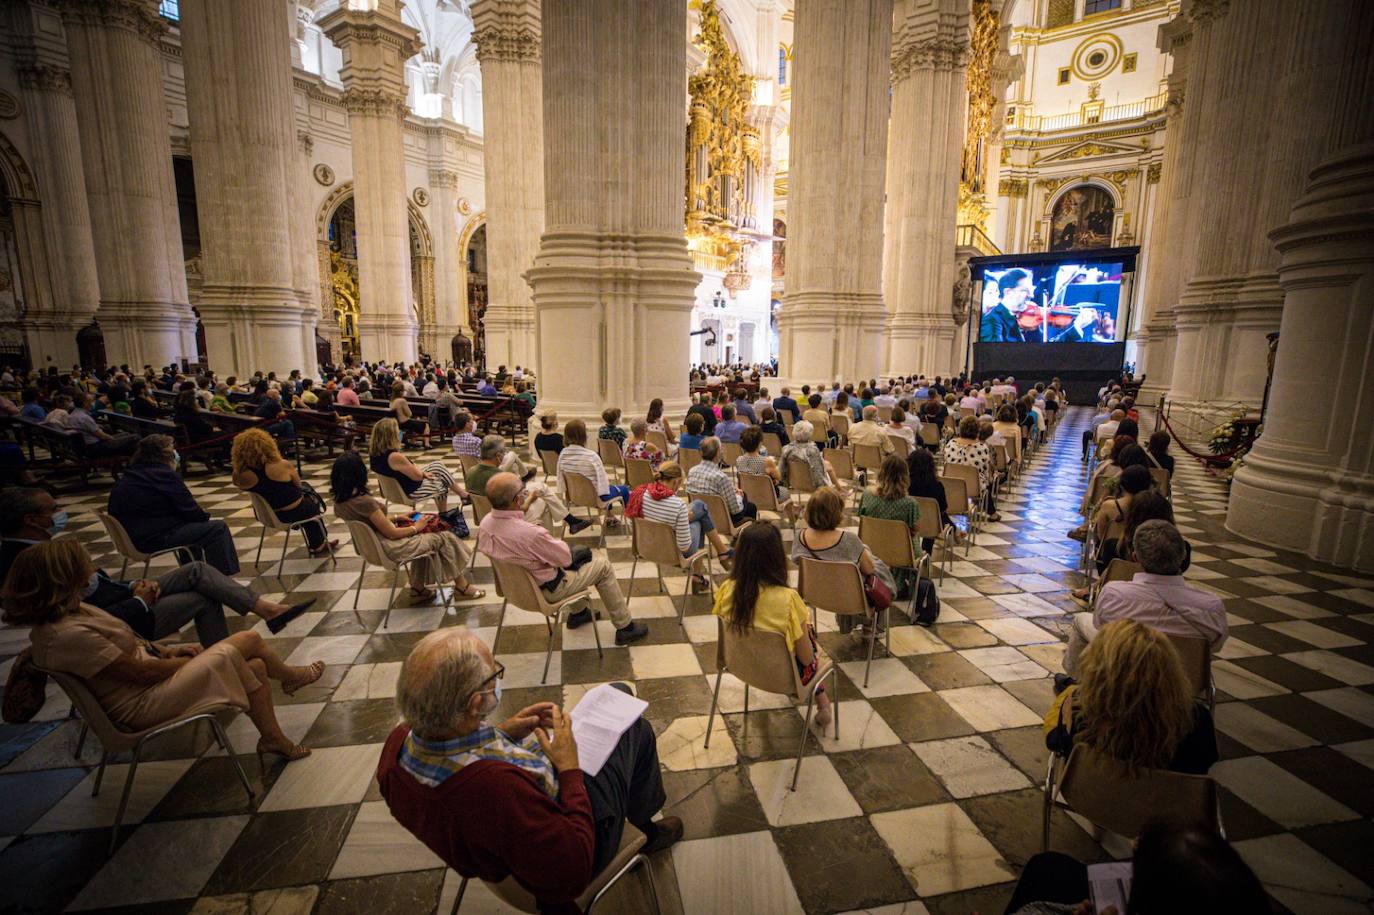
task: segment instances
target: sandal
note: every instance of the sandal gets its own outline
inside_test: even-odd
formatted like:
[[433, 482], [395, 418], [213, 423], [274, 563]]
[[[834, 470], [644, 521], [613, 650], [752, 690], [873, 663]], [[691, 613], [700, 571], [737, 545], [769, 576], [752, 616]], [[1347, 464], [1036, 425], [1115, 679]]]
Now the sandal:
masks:
[[317, 549], [309, 552], [310, 557], [325, 557], [331, 555], [337, 548], [339, 544], [339, 540], [331, 540]]
[[412, 588], [410, 592], [411, 596], [414, 601], [431, 601], [435, 596], [435, 591], [426, 587], [427, 588], [416, 589]]
[[469, 585], [467, 589], [463, 591], [458, 591], [455, 587], [452, 597], [453, 599], [468, 600], [474, 600], [482, 598], [486, 596], [486, 590]]
[[319, 680], [326, 668], [325, 661], [315, 661], [307, 668], [307, 672], [303, 677], [288, 684], [283, 681], [282, 686], [283, 692], [288, 696], [294, 695], [298, 690]]
[[256, 751], [259, 763], [260, 771], [266, 772], [264, 757], [268, 755], [279, 756], [289, 763], [307, 757], [312, 753], [311, 749], [295, 743], [290, 743], [285, 749], [274, 746], [269, 746], [264, 743], [265, 738], [260, 738], [257, 744]]

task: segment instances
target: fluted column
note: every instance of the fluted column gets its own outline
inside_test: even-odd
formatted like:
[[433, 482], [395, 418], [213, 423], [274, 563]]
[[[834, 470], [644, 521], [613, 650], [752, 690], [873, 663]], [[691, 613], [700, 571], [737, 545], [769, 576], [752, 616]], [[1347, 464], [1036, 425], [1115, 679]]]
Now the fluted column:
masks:
[[540, 0], [477, 0], [473, 5], [474, 34], [483, 87], [484, 158], [489, 300], [484, 316], [486, 362], [493, 368], [498, 365], [530, 365], [534, 347], [534, 308], [530, 289], [522, 274], [533, 264], [544, 225], [543, 120], [540, 56]]
[[255, 370], [285, 372], [313, 365], [313, 315], [304, 308], [297, 293], [290, 208], [293, 186], [301, 183], [293, 109], [290, 41], [280, 0], [196, 0], [183, 6], [181, 27], [197, 197], [201, 226], [203, 282], [198, 307], [205, 333], [208, 363], [220, 374], [247, 377]]
[[543, 73], [545, 226], [535, 264], [528, 272], [535, 308], [541, 408], [554, 409], [563, 417], [595, 417], [609, 403], [631, 412], [643, 409], [652, 398], [662, 398], [669, 415], [679, 415], [687, 405], [690, 315], [699, 274], [692, 269], [683, 232], [683, 138], [686, 98], [686, 0], [583, 0], [577, 3], [549, 3], [543, 14]]
[[294, 115], [292, 121], [295, 142], [287, 165], [290, 195], [289, 220], [293, 291], [302, 312], [300, 330], [304, 354], [301, 366], [303, 372], [313, 374], [317, 366], [316, 335], [321, 322], [332, 321], [332, 310], [325, 309], [329, 317], [322, 315], [317, 232], [314, 209], [312, 168], [313, 138], [308, 132], [296, 129]]
[[[41, 258], [34, 259], [44, 274], [27, 287], [28, 307], [22, 324], [35, 366], [56, 365], [67, 368], [79, 361], [75, 334], [95, 318], [100, 295], [77, 119], [69, 71], [50, 56], [50, 49], [37, 43], [20, 49], [17, 70], [27, 112], [31, 120], [33, 144], [38, 153], [31, 162], [41, 193]], [[12, 203], [22, 190], [10, 188]]]
[[196, 359], [194, 318], [189, 307], [173, 175], [159, 42], [167, 27], [157, 14], [157, 0], [61, 0], [70, 64], [100, 294], [97, 318], [104, 335], [106, 354], [111, 363], [166, 365], [183, 358]]
[[1172, 310], [1179, 294], [1184, 223], [1189, 214], [1188, 205], [1196, 147], [1196, 119], [1187, 117], [1187, 78], [1194, 52], [1190, 49], [1193, 29], [1187, 17], [1179, 17], [1160, 29], [1160, 50], [1172, 56], [1172, 70], [1169, 77], [1163, 161], [1160, 165], [1150, 232], [1146, 282], [1143, 300], [1144, 314], [1137, 340], [1137, 375], [1146, 377], [1140, 399], [1152, 403], [1167, 390], [1171, 379], [1176, 335]]
[[794, 33], [795, 64], [791, 129], [788, 267], [778, 320], [780, 341], [779, 372], [783, 379], [865, 378], [878, 374], [883, 358], [883, 334], [886, 317], [882, 294], [883, 200], [888, 122], [892, 0], [797, 0]]
[[340, 76], [345, 88], [344, 103], [349, 113], [357, 235], [362, 358], [369, 360], [413, 362], [416, 358], [418, 326], [414, 311], [411, 279], [403, 123], [408, 112], [403, 64], [421, 49], [416, 30], [401, 21], [399, 0], [378, 0], [375, 10], [337, 9], [320, 20], [318, 25], [344, 54]]
[[883, 291], [889, 312], [883, 374], [949, 374], [954, 367], [950, 361], [957, 328], [951, 311], [956, 221], [965, 100], [964, 69], [968, 43], [968, 4], [940, 2], [934, 10], [928, 0], [898, 0], [892, 54], [892, 127], [888, 142], [883, 280]]
[[[429, 177], [431, 226], [434, 248], [435, 322], [426, 341], [427, 351], [435, 358], [445, 362], [452, 358], [452, 338], [465, 328], [463, 291], [461, 287], [463, 252], [459, 250], [458, 173], [444, 168], [431, 168]], [[489, 168], [490, 158], [485, 156]]]

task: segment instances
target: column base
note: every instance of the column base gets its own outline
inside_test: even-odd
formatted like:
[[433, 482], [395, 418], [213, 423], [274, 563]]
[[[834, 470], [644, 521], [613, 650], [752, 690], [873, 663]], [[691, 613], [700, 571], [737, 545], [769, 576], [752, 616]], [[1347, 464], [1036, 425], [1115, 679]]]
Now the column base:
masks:
[[533, 306], [502, 306], [494, 303], [489, 305], [484, 315], [485, 357], [488, 370], [495, 370], [500, 364], [512, 369], [515, 365], [526, 366], [531, 365], [535, 342], [535, 312]]
[[313, 307], [303, 307], [295, 297], [277, 298], [271, 302], [217, 299], [213, 289], [208, 298], [204, 292], [197, 306], [205, 334], [208, 364], [221, 376], [249, 377], [256, 371], [274, 371], [283, 376], [293, 370], [310, 371], [316, 364], [315, 341], [315, 319]]
[[1259, 443], [1235, 475], [1231, 489], [1226, 528], [1235, 534], [1273, 547], [1300, 552], [1315, 559], [1364, 572], [1374, 572], [1374, 476], [1344, 472], [1266, 454]]
[[167, 302], [121, 302], [117, 303], [102, 303], [95, 317], [103, 334], [107, 361], [112, 365], [126, 365], [138, 372], [146, 365], [157, 367], [197, 360], [199, 354], [194, 350], [196, 319], [188, 304]]
[[887, 323], [883, 377], [924, 373], [927, 377], [957, 375], [962, 366], [956, 368], [952, 362], [957, 327], [952, 322], [935, 315], [898, 314], [890, 317]]
[[788, 296], [778, 312], [779, 354], [779, 377], [792, 385], [835, 381], [850, 382], [877, 377], [882, 367], [884, 326], [887, 318], [881, 294], [820, 291], [808, 291]]
[[402, 363], [409, 364], [415, 362], [417, 358], [418, 326], [413, 317], [406, 315], [383, 315], [363, 314], [360, 323], [360, 342], [363, 359], [369, 362]]
[[76, 342], [76, 333], [91, 323], [95, 316], [95, 309], [88, 311], [38, 315], [28, 314], [23, 323], [25, 338], [35, 369], [50, 366], [66, 369], [79, 363], [79, 352]]

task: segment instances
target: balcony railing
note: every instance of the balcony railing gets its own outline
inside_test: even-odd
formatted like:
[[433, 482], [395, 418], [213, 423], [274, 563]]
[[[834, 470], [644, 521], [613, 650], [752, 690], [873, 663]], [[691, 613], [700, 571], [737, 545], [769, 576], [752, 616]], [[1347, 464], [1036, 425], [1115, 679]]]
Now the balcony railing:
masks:
[[961, 224], [956, 226], [956, 247], [963, 248], [974, 248], [981, 256], [994, 256], [1002, 253], [996, 244], [977, 226], [973, 224]]
[[1084, 104], [1078, 112], [1045, 116], [1029, 114], [1020, 109], [1008, 120], [1007, 131], [1050, 132], [1074, 129], [1108, 123], [1132, 120], [1154, 115], [1162, 111], [1167, 100], [1167, 91], [1156, 95], [1134, 102], [1108, 106], [1097, 106], [1090, 102]]

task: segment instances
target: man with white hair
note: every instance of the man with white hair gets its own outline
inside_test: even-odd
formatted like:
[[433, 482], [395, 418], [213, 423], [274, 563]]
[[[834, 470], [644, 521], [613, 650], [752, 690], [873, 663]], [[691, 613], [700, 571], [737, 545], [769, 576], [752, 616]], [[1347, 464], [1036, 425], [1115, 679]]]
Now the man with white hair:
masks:
[[503, 668], [485, 644], [463, 626], [433, 631], [416, 645], [403, 664], [397, 682], [397, 705], [403, 718], [384, 745], [376, 775], [380, 790], [394, 818], [459, 874], [496, 884], [510, 876], [538, 900], [540, 912], [578, 912], [575, 900], [616, 855], [627, 820], [646, 835], [645, 855], [667, 849], [683, 836], [683, 823], [677, 816], [653, 820], [666, 801], [652, 726], [642, 717], [623, 733], [599, 773], [590, 777], [582, 770], [569, 716], [552, 702], [536, 702], [495, 726], [485, 719], [500, 706]]
[[1115, 620], [1131, 619], [1169, 635], [1205, 639], [1214, 653], [1222, 647], [1229, 633], [1224, 602], [1214, 594], [1188, 585], [1182, 574], [1188, 547], [1175, 525], [1163, 520], [1149, 520], [1137, 527], [1132, 543], [1137, 560], [1144, 571], [1135, 574], [1130, 582], [1113, 581], [1103, 587], [1093, 612], [1074, 614], [1064, 666], [1067, 675], [1075, 676], [1081, 654], [1102, 626]]
[[869, 405], [862, 409], [862, 421], [850, 427], [848, 434], [848, 440], [851, 445], [863, 445], [877, 447], [883, 457], [893, 453], [895, 448], [884, 426], [878, 422], [878, 409], [876, 405]]
[[[525, 520], [551, 530], [560, 521], [566, 524], [568, 534], [576, 534], [591, 526], [591, 522], [574, 516], [563, 501], [555, 494], [547, 491], [541, 483], [527, 482], [512, 509], [524, 512]], [[509, 469], [507, 458], [512, 456], [502, 435], [490, 434], [481, 439], [478, 464], [467, 471], [465, 482], [469, 492], [488, 497], [487, 487], [490, 480], [501, 472], [515, 473]]]

